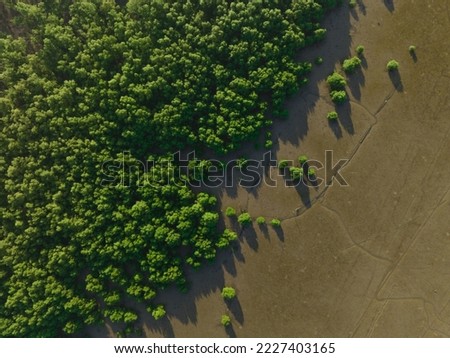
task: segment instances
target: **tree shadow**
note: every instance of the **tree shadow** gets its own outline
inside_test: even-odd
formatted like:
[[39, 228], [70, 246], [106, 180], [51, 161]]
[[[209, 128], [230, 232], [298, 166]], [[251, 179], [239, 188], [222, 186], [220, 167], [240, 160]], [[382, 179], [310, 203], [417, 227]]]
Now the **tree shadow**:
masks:
[[359, 101], [361, 98], [361, 87], [364, 87], [365, 83], [365, 77], [363, 72], [361, 68], [358, 68], [349, 77], [348, 86], [352, 95], [355, 99]]
[[392, 0], [384, 0], [384, 3], [387, 9], [391, 12], [393, 12], [395, 9], [394, 1]]
[[281, 242], [284, 242], [285, 241], [285, 237], [284, 232], [282, 227], [281, 226], [279, 227], [273, 227], [273, 229], [275, 232], [278, 238]]
[[241, 236], [243, 240], [244, 238], [250, 248], [254, 251], [258, 251], [259, 243], [258, 245], [257, 235], [253, 225], [246, 225], [243, 229], [241, 233]]
[[336, 112], [338, 113], [339, 121], [342, 126], [346, 131], [348, 133], [351, 135], [355, 134], [354, 133], [354, 129], [353, 122], [351, 118], [351, 105], [349, 101], [345, 101], [345, 102], [336, 106]]
[[263, 234], [266, 239], [270, 239], [269, 233], [268, 230], [267, 224], [260, 224], [258, 225], [260, 230]]
[[342, 137], [342, 131], [341, 127], [339, 123], [339, 121], [335, 120], [328, 120], [328, 124], [336, 138], [338, 139]]
[[361, 64], [362, 68], [367, 69], [368, 67], [368, 65], [366, 57], [365, 58], [364, 54], [360, 54], [362, 55], [359, 55], [360, 61], [361, 59]]
[[410, 51], [410, 55], [414, 62], [415, 64], [418, 60], [418, 59], [417, 55], [415, 51]]
[[301, 180], [295, 186], [295, 188], [303, 204], [306, 208], [310, 208], [312, 204], [310, 194], [309, 187]]
[[235, 331], [231, 323], [230, 325], [226, 326], [225, 329], [226, 332], [230, 339], [231, 338], [236, 338], [237, 336]]
[[240, 303], [237, 297], [236, 297], [231, 300], [227, 300], [226, 303], [228, 309], [233, 315], [237, 322], [238, 322], [242, 325], [244, 322], [244, 314]]
[[397, 69], [395, 70], [393, 70], [389, 71], [389, 76], [392, 83], [396, 90], [396, 91], [401, 92], [403, 92], [403, 88], [404, 89], [400, 73]]
[[366, 7], [362, 0], [357, 0], [359, 11], [365, 16], [367, 13]]
[[327, 36], [325, 40], [302, 50], [298, 57], [299, 62], [305, 61], [313, 63], [315, 58], [319, 56], [323, 57], [323, 63], [319, 66], [315, 66], [308, 77], [308, 83], [300, 89], [299, 93], [289, 98], [286, 104], [289, 111], [288, 120], [280, 121], [274, 121], [273, 132], [277, 134], [279, 142], [288, 142], [297, 147], [308, 133], [309, 128], [308, 121], [315, 109], [316, 105], [320, 98], [319, 84], [325, 80], [327, 76], [335, 70], [336, 64], [340, 63], [343, 59], [351, 57], [351, 37], [349, 36], [350, 24], [350, 12], [348, 6], [341, 6], [333, 11], [331, 15], [326, 17], [323, 26], [327, 31]]

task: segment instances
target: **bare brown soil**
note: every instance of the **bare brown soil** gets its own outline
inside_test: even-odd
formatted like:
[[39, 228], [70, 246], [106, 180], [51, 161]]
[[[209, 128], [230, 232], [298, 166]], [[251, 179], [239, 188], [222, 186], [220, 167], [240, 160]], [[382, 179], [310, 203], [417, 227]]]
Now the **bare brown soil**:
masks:
[[[221, 255], [216, 263], [191, 274], [192, 289], [184, 295], [172, 288], [162, 293], [160, 300], [166, 304], [168, 318], [157, 322], [144, 313], [141, 323], [147, 336], [186, 337], [295, 337], [299, 336], [322, 337], [450, 337], [450, 249], [449, 203], [450, 171], [450, 53], [450, 13], [448, 0], [390, 0], [378, 1], [360, 0], [353, 11], [344, 6], [326, 19], [329, 36], [323, 44], [302, 52], [302, 58], [311, 60], [320, 55], [326, 61], [314, 69], [309, 85], [289, 101], [290, 119], [274, 124], [273, 135], [277, 139], [276, 154], [277, 159], [296, 159], [301, 153], [323, 161], [324, 150], [333, 149], [335, 158], [350, 158], [349, 163], [341, 170], [350, 186], [333, 185], [325, 191], [323, 186], [306, 190], [282, 187], [270, 188], [263, 185], [252, 191], [237, 188], [219, 193], [223, 209], [229, 206], [249, 211], [253, 217], [282, 218], [282, 230], [262, 229], [256, 224], [243, 232], [240, 245]], [[325, 114], [333, 108], [324, 79], [344, 58], [354, 55], [354, 48], [360, 44], [366, 46], [362, 70], [349, 76], [350, 104], [339, 109], [340, 123], [330, 128]], [[227, 307], [220, 295], [220, 290], [226, 284], [237, 289], [237, 300]], [[398, 75], [390, 76], [384, 67], [390, 58], [400, 62]], [[233, 328], [225, 330], [220, 324], [220, 316], [228, 312], [233, 320]], [[417, 46], [417, 59], [412, 58], [408, 51], [409, 44]], [[103, 330], [90, 332], [100, 336], [106, 334]]]

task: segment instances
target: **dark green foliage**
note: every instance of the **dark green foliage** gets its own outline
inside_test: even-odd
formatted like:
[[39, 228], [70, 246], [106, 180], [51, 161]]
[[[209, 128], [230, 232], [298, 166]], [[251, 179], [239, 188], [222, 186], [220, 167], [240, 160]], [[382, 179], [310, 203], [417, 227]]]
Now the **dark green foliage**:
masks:
[[224, 299], [226, 300], [230, 300], [236, 297], [236, 293], [234, 288], [230, 287], [224, 287], [222, 290], [221, 294]]
[[319, 56], [320, 57], [316, 57], [314, 61], [315, 64], [318, 65], [322, 64], [323, 62], [323, 58]]
[[410, 54], [412, 54], [412, 55], [416, 53], [416, 46], [412, 45], [410, 45], [408, 49]]
[[332, 111], [327, 114], [327, 119], [330, 121], [334, 121], [338, 120], [338, 113], [334, 111]]
[[328, 76], [326, 80], [330, 88], [330, 91], [334, 91], [343, 90], [347, 84], [345, 79], [343, 76], [336, 72], [334, 72], [334, 73]]
[[391, 60], [388, 62], [386, 67], [388, 71], [394, 71], [398, 70], [399, 66], [399, 63], [395, 60]]
[[236, 211], [235, 209], [231, 207], [227, 207], [225, 213], [227, 217], [232, 217], [236, 216]]
[[339, 104], [340, 104], [344, 103], [347, 99], [347, 93], [343, 90], [336, 90], [338, 91], [333, 91], [330, 93], [331, 99], [334, 103]]
[[[114, 322], [135, 323], [137, 314], [125, 308], [124, 301], [131, 298], [150, 306], [159, 289], [176, 284], [182, 289], [186, 287], [185, 264], [197, 267], [216, 256], [216, 251], [237, 238], [232, 231], [218, 232], [216, 199], [204, 193], [196, 194], [174, 175], [179, 168], [167, 158], [171, 153], [188, 147], [226, 152], [255, 137], [262, 128], [271, 124], [265, 113], [271, 108], [275, 115], [283, 115], [283, 101], [303, 84], [311, 65], [295, 61], [297, 50], [324, 37], [319, 22], [326, 7], [335, 1], [282, 2], [200, 1], [166, 1], [130, 0], [125, 7], [117, 7], [114, 1], [82, 0], [72, 2], [44, 0], [37, 5], [14, 1], [18, 15], [13, 21], [21, 26], [21, 36], [0, 37], [0, 336], [53, 337], [79, 333], [84, 326], [99, 323], [107, 317]], [[191, 163], [197, 179], [205, 175], [210, 163], [202, 160]], [[150, 176], [134, 158], [152, 161]], [[149, 309], [154, 318], [161, 318], [165, 312], [162, 306]], [[243, 224], [252, 222], [249, 214]]]
[[251, 224], [252, 220], [252, 219], [249, 213], [245, 212], [241, 214], [240, 214], [238, 218], [238, 222], [243, 226], [247, 226], [247, 225]]
[[272, 226], [276, 228], [281, 227], [281, 221], [279, 219], [273, 218], [275, 219], [272, 219], [270, 223], [271, 223]]
[[289, 166], [289, 161], [287, 160], [280, 160], [278, 164], [279, 169], [283, 169]]
[[356, 56], [352, 57], [352, 58], [344, 60], [342, 67], [345, 73], [346, 72], [348, 74], [352, 73], [358, 68], [360, 68], [362, 62], [360, 58]]

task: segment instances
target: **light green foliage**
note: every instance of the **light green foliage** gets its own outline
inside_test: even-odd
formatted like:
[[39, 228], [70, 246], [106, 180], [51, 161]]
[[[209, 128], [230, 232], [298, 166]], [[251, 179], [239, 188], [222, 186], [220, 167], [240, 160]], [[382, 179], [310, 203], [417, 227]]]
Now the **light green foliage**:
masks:
[[314, 178], [316, 173], [315, 169], [313, 168], [308, 168], [308, 177], [310, 178]]
[[334, 121], [338, 120], [338, 113], [336, 111], [332, 111], [327, 114], [327, 119], [330, 121]]
[[281, 221], [278, 219], [275, 218], [271, 220], [271, 225], [276, 228], [281, 227]]
[[280, 160], [278, 164], [279, 169], [283, 169], [289, 166], [289, 160]]
[[300, 155], [298, 158], [298, 160], [301, 165], [305, 164], [308, 160], [308, 157], [307, 156], [303, 154], [304, 155]]
[[238, 218], [238, 222], [243, 226], [247, 226], [247, 225], [251, 224], [252, 220], [252, 219], [249, 213], [245, 212], [241, 214], [240, 214]]
[[225, 327], [230, 326], [231, 324], [231, 318], [227, 315], [225, 314], [221, 316], [221, 324]]
[[166, 312], [163, 305], [158, 305], [157, 307], [153, 309], [151, 313], [155, 320], [158, 320], [162, 318], [166, 315]]
[[330, 88], [330, 91], [334, 91], [343, 90], [347, 84], [345, 79], [343, 76], [336, 72], [334, 72], [334, 73], [328, 76], [326, 80]]
[[410, 54], [415, 54], [416, 50], [416, 46], [412, 45], [410, 45], [408, 49]]
[[330, 93], [331, 99], [334, 103], [339, 104], [340, 104], [344, 103], [347, 99], [347, 93], [343, 90], [336, 90], [338, 91], [333, 91]]
[[387, 68], [388, 71], [393, 71], [398, 70], [399, 66], [399, 63], [395, 60], [390, 60], [387, 64], [386, 68]]
[[360, 45], [359, 44], [356, 48], [356, 52], [358, 56], [362, 56], [365, 50], [364, 46]]
[[349, 5], [352, 9], [353, 8], [355, 7], [357, 3], [356, 0], [349, 0]]
[[236, 241], [238, 236], [237, 235], [235, 232], [229, 229], [225, 229], [223, 233], [216, 244], [218, 248], [224, 248], [230, 245], [231, 242]]
[[227, 207], [225, 213], [227, 217], [232, 217], [236, 216], [236, 211], [235, 209], [231, 207]]
[[236, 297], [236, 292], [234, 288], [230, 287], [224, 287], [222, 290], [221, 294], [224, 299], [226, 300], [230, 300]]
[[294, 167], [290, 167], [290, 174], [292, 178], [292, 179], [296, 180], [300, 180], [303, 176], [303, 168]]
[[265, 224], [266, 221], [264, 217], [260, 216], [259, 218], [258, 216], [256, 220], [257, 224], [261, 225]]
[[353, 73], [356, 69], [360, 68], [362, 62], [360, 58], [356, 56], [353, 57], [345, 60], [344, 61], [342, 67], [345, 73], [349, 74]]

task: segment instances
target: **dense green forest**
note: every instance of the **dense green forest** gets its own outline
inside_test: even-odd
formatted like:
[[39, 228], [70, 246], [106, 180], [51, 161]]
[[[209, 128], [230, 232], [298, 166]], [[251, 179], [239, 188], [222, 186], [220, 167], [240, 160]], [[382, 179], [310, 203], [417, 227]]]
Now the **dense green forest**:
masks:
[[[158, 1], [132, 0], [120, 5], [108, 0], [78, 1], [52, 0], [20, 2], [4, 0], [0, 4], [0, 181], [0, 336], [45, 337], [63, 336], [81, 332], [84, 326], [101, 323], [105, 319], [133, 324], [138, 315], [123, 303], [126, 298], [144, 302], [156, 319], [164, 315], [164, 309], [152, 302], [159, 289], [175, 284], [184, 290], [187, 286], [184, 272], [187, 264], [195, 267], [215, 258], [217, 250], [225, 247], [238, 236], [229, 230], [218, 231], [219, 216], [215, 198], [205, 193], [197, 194], [175, 177], [168, 182], [163, 177], [176, 170], [176, 163], [166, 163], [171, 153], [184, 148], [211, 149], [221, 154], [232, 151], [271, 124], [271, 118], [282, 116], [284, 99], [299, 89], [312, 65], [293, 60], [298, 50], [323, 38], [325, 34], [319, 23], [325, 11], [336, 5], [334, 0], [233, 1], [229, 0]], [[136, 175], [125, 172], [125, 179], [133, 185], [102, 185], [102, 163], [120, 157], [125, 150], [141, 160], [151, 159], [160, 176], [152, 176], [150, 185], [140, 185]]]

